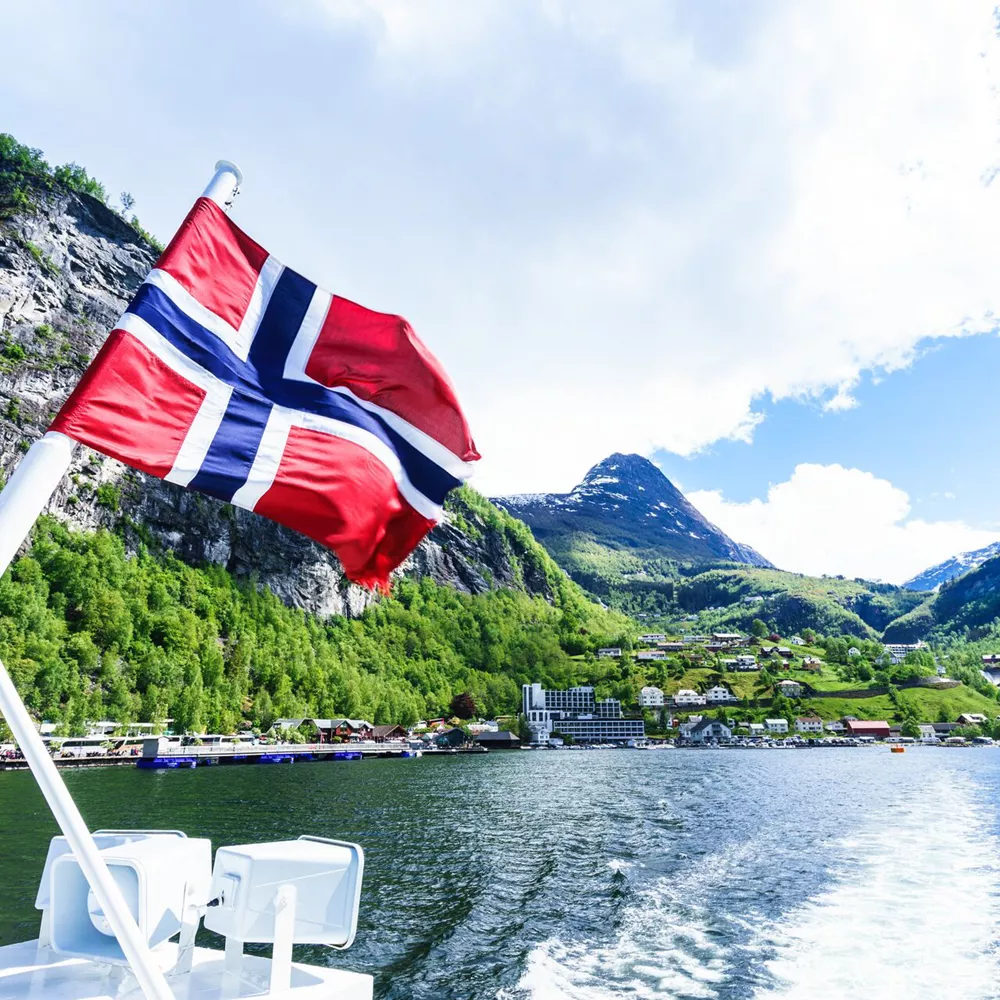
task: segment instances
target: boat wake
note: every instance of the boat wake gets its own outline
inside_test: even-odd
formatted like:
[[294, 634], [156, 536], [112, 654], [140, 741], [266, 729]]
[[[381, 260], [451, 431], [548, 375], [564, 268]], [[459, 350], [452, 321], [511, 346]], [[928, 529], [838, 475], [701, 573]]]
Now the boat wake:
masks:
[[935, 775], [915, 796], [897, 803], [890, 816], [878, 815], [842, 845], [833, 886], [803, 905], [761, 935], [761, 953], [774, 955], [765, 963], [774, 983], [758, 990], [754, 1000], [840, 1000], [848, 995], [904, 996], [911, 1000], [986, 1000], [999, 996], [997, 935], [1000, 930], [998, 843], [989, 821], [992, 810], [977, 800], [975, 784], [965, 776], [952, 773]]
[[[718, 920], [704, 900], [711, 889], [723, 887], [735, 873], [752, 864], [764, 845], [760, 840], [733, 846], [706, 859], [703, 864], [676, 877], [661, 876], [629, 895], [629, 904], [616, 922], [615, 936], [609, 943], [597, 945], [551, 939], [533, 949], [516, 993], [534, 1000], [597, 1000], [625, 996], [639, 1000], [670, 997], [688, 1000], [713, 1000], [721, 996], [717, 987], [727, 979], [726, 948], [718, 932]], [[610, 865], [617, 875], [622, 871], [619, 863]]]
[[[995, 1000], [999, 997], [998, 937], [1000, 930], [1000, 856], [992, 811], [972, 778], [950, 771], [930, 776], [869, 815], [845, 840], [827, 840], [828, 856], [816, 857], [816, 842], [777, 841], [761, 836], [712, 854], [681, 874], [636, 883], [606, 940], [585, 942], [552, 938], [532, 948], [514, 996], [542, 1000], [606, 1000], [613, 997], [653, 1000], [837, 1000], [854, 995], [905, 997], [909, 1000]], [[759, 875], [758, 897], [773, 891], [780, 917], [767, 919], [755, 913], [746, 886]], [[623, 877], [625, 865], [610, 863], [615, 878]], [[806, 866], [802, 851], [813, 852]]]

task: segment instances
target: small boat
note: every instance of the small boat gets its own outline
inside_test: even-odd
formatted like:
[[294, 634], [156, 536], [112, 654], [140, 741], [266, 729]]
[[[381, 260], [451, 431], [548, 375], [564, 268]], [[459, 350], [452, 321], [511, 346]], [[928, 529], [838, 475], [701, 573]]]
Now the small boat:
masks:
[[901, 754], [905, 752], [905, 747], [896, 745], [890, 747], [891, 753], [897, 753]]

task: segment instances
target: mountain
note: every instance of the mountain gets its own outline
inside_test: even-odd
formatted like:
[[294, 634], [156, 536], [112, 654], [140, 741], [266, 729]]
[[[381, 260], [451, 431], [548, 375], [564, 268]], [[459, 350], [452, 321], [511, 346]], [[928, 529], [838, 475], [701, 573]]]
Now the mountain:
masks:
[[1000, 557], [994, 556], [963, 575], [942, 582], [937, 592], [929, 596], [908, 614], [892, 622], [885, 631], [885, 640], [895, 642], [911, 642], [920, 639], [928, 639], [977, 641], [987, 634], [997, 631], [1000, 618]]
[[750, 547], [734, 541], [707, 520], [652, 462], [638, 455], [615, 453], [591, 468], [582, 481], [569, 494], [522, 494], [494, 498], [494, 502], [528, 524], [537, 539], [553, 553], [561, 550], [566, 537], [582, 533], [611, 548], [638, 550], [681, 562], [709, 562], [728, 561], [769, 568], [772, 564]]
[[908, 589], [920, 591], [930, 591], [937, 590], [943, 584], [980, 566], [988, 560], [1000, 555], [1000, 542], [994, 542], [981, 549], [963, 553], [925, 570], [902, 585]]
[[[489, 712], [517, 710], [520, 682], [615, 684], [614, 666], [582, 655], [626, 635], [631, 623], [587, 599], [518, 521], [466, 487], [453, 493], [446, 502], [446, 520], [425, 539], [403, 569], [393, 599], [382, 599], [348, 582], [335, 556], [309, 540], [256, 515], [137, 472], [81, 447], [29, 549], [0, 581], [0, 652], [33, 711], [50, 719], [171, 717], [228, 732], [241, 717], [262, 726], [272, 716], [370, 716], [375, 721], [404, 722], [447, 711], [451, 696], [468, 689]], [[39, 153], [0, 133], [0, 486], [48, 425], [156, 259], [159, 249], [133, 218], [131, 224], [106, 204], [102, 187], [74, 164], [52, 170]]]

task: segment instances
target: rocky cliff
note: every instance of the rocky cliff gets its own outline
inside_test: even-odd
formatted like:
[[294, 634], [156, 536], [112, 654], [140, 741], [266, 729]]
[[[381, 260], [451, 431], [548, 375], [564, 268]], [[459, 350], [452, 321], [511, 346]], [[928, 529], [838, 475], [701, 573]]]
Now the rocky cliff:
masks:
[[[0, 474], [7, 478], [29, 446], [44, 431], [158, 256], [142, 234], [98, 199], [54, 181], [27, 185], [21, 180], [21, 203], [0, 212]], [[346, 579], [335, 557], [309, 540], [252, 514], [136, 472], [81, 447], [72, 469], [50, 505], [51, 513], [79, 528], [114, 527], [135, 545], [142, 539], [172, 550], [189, 563], [215, 563], [240, 576], [253, 576], [289, 603], [320, 614], [358, 614], [373, 597]], [[533, 543], [523, 528], [464, 489], [449, 499], [449, 519], [430, 534], [404, 568], [405, 573], [425, 576], [475, 594], [497, 586], [512, 585], [549, 597], [549, 582], [530, 551]]]

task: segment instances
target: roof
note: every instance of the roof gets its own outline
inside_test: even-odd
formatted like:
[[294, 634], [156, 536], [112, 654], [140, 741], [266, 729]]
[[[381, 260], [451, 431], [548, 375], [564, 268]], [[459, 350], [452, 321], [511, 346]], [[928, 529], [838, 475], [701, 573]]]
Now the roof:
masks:
[[874, 729], [888, 733], [891, 728], [889, 722], [882, 720], [850, 720], [846, 723], [849, 730], [870, 730]]
[[772, 724], [783, 723], [787, 725], [787, 720], [783, 718], [771, 718], [765, 720], [765, 724]]
[[479, 743], [490, 742], [520, 742], [519, 736], [507, 730], [501, 730], [496, 732], [486, 731], [476, 734], [475, 739]]
[[397, 729], [401, 729], [405, 731], [404, 727], [398, 724], [385, 724], [381, 725], [375, 725], [373, 733], [376, 737], [388, 735]]
[[798, 722], [811, 723], [822, 723], [822, 719], [817, 716], [808, 716], [804, 717], [798, 717], [797, 720]]
[[709, 728], [713, 725], [718, 725], [728, 729], [729, 727], [723, 722], [716, 719], [704, 718], [697, 722], [691, 731], [692, 733], [701, 731], [705, 729]]

